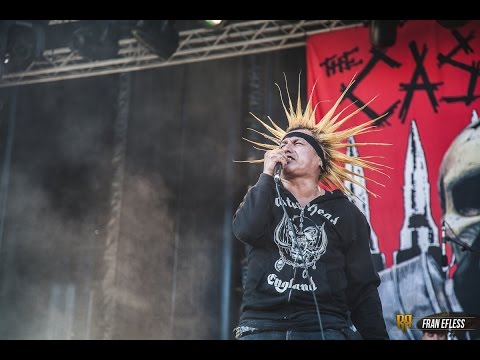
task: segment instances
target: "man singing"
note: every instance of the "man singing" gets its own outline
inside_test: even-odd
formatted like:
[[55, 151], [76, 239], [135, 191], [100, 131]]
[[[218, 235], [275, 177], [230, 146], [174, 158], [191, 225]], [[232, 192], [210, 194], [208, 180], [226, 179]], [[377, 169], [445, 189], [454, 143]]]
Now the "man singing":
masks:
[[338, 130], [352, 116], [359, 113], [364, 107], [341, 119], [334, 112], [352, 83], [320, 121], [316, 123], [311, 97], [303, 113], [299, 94], [296, 111], [288, 98], [288, 110], [282, 100], [288, 121], [287, 129], [283, 130], [271, 120], [271, 126], [256, 118], [271, 134], [260, 133], [274, 144], [265, 144], [251, 141], [257, 147], [265, 150], [264, 158], [247, 162], [264, 162], [263, 169], [256, 184], [249, 189], [233, 218], [233, 231], [236, 237], [247, 245], [248, 255], [247, 274], [241, 308], [240, 322], [234, 333], [237, 339], [248, 340], [332, 339], [336, 340], [359, 339], [388, 339], [378, 291], [380, 280], [373, 264], [370, 252], [370, 227], [364, 215], [346, 196], [349, 192], [343, 181], [349, 181], [361, 185], [343, 165], [350, 164], [381, 172], [378, 168], [381, 164], [349, 156], [338, 150], [350, 145], [345, 142], [348, 137], [372, 131], [375, 119], [354, 127]]

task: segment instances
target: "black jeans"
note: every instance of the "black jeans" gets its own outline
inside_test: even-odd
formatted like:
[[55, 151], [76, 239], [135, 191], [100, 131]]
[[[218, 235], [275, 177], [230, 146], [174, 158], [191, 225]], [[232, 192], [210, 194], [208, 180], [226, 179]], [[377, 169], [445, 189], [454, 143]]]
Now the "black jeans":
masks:
[[239, 340], [324, 340], [362, 340], [361, 336], [358, 332], [348, 328], [336, 329], [324, 329], [323, 336], [321, 331], [300, 331], [294, 330], [280, 331], [276, 330], [262, 331], [247, 332], [238, 337]]

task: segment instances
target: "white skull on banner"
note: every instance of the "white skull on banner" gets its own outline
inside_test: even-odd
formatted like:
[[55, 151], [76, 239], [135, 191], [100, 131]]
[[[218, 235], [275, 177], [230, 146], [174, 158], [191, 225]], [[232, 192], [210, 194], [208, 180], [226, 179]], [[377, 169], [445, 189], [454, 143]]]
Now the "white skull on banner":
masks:
[[[445, 154], [440, 168], [439, 181], [439, 187], [443, 216], [446, 223], [447, 236], [452, 238], [456, 235], [471, 247], [480, 234], [480, 122], [474, 110], [471, 124], [464, 129], [453, 141]], [[457, 264], [461, 262], [467, 253], [458, 245], [452, 243]]]

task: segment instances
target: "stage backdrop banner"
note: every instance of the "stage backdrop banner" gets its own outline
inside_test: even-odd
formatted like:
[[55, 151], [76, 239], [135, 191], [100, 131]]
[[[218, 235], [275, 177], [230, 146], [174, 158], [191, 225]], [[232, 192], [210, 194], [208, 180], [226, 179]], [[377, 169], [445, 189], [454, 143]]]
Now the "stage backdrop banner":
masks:
[[[376, 267], [380, 271], [382, 282], [380, 289], [387, 325], [392, 338], [419, 338], [422, 333], [414, 328], [416, 318], [443, 311], [467, 311], [480, 313], [479, 258], [448, 243], [445, 249], [452, 267], [442, 269], [441, 256], [442, 220], [447, 220], [447, 233], [451, 238], [455, 235], [479, 249], [480, 217], [480, 141], [478, 119], [480, 88], [478, 77], [480, 73], [480, 21], [471, 21], [459, 28], [448, 28], [433, 20], [404, 21], [398, 26], [394, 45], [383, 50], [372, 47], [368, 26], [358, 27], [309, 36], [307, 40], [307, 82], [308, 96], [312, 92], [313, 104], [318, 103], [317, 120], [330, 108], [353, 78], [355, 82], [338, 108], [349, 106], [348, 114], [377, 96], [375, 100], [350, 122], [349, 126], [388, 114], [375, 122], [379, 131], [359, 136], [351, 141], [360, 142], [386, 142], [392, 146], [357, 146], [348, 150], [350, 154], [362, 156], [384, 156], [375, 160], [394, 168], [385, 170], [389, 177], [364, 169], [352, 168], [385, 185], [380, 186], [371, 181], [366, 182], [367, 188], [380, 196], [377, 198], [350, 184], [354, 191], [362, 201], [352, 199], [362, 210], [372, 226], [371, 248]], [[395, 314], [413, 313], [413, 326], [401, 329], [397, 324]], [[446, 203], [443, 210], [439, 185], [443, 180]], [[442, 173], [440, 167], [448, 151], [451, 155]]]

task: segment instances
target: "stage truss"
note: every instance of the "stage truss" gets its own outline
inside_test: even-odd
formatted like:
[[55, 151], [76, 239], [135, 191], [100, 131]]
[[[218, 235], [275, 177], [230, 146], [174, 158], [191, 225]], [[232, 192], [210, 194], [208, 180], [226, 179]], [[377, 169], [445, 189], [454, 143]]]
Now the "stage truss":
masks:
[[[0, 81], [0, 88], [14, 86], [88, 77], [142, 70], [175, 65], [261, 53], [304, 46], [308, 35], [354, 27], [365, 26], [361, 20], [254, 20], [231, 23], [219, 29], [211, 29], [201, 28], [190, 30], [180, 31], [179, 35], [180, 39], [179, 46], [173, 55], [168, 60], [162, 60], [143, 46], [134, 38], [124, 38], [119, 41], [120, 49], [118, 55], [114, 58], [98, 61], [92, 61], [83, 57], [76, 51], [66, 47], [45, 50], [41, 59], [32, 63], [30, 67], [22, 72], [5, 74]], [[49, 26], [60, 26], [66, 22], [72, 22], [76, 20], [50, 20]]]

